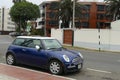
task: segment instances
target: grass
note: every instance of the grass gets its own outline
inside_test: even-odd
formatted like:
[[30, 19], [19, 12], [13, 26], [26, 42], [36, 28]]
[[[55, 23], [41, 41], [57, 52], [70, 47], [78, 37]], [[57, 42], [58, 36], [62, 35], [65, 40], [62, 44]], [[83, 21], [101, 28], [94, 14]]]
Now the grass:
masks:
[[82, 50], [80, 49], [85, 50], [91, 50], [89, 49], [84, 48], [80, 47], [77, 47], [65, 45], [62, 45], [66, 48], [76, 50]]
[[68, 45], [63, 45], [64, 48], [66, 48], [74, 50], [87, 50], [92, 51], [103, 52], [107, 52], [116, 53], [120, 53], [120, 52], [115, 51], [111, 51], [101, 50], [100, 51], [98, 50], [85, 48], [72, 46]]

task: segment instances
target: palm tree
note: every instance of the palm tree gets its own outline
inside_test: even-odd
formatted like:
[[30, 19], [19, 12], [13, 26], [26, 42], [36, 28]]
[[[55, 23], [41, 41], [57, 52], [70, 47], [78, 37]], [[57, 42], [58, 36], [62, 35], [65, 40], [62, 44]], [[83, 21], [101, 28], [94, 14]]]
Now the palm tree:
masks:
[[[54, 16], [58, 18], [59, 16], [59, 20], [62, 20], [62, 27], [67, 28], [69, 27], [70, 22], [72, 22], [73, 14], [73, 1], [71, 0], [60, 0], [59, 7], [59, 11], [57, 15], [58, 16]], [[79, 0], [75, 0], [75, 18], [77, 18], [78, 22], [79, 21], [81, 20], [78, 20], [79, 19], [81, 18], [83, 9], [85, 9], [85, 6], [84, 6], [77, 2]]]
[[107, 15], [111, 15], [113, 20], [117, 20], [120, 19], [120, 0], [104, 0], [106, 4], [107, 3], [108, 4], [107, 7]]

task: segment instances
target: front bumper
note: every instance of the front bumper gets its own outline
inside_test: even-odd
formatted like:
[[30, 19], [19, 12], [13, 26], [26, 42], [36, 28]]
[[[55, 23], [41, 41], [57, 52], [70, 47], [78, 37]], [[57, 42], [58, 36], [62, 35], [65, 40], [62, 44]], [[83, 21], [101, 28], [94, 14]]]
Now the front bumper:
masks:
[[78, 61], [80, 62], [72, 63], [65, 63], [64, 68], [64, 72], [73, 72], [80, 71], [83, 67], [83, 61]]

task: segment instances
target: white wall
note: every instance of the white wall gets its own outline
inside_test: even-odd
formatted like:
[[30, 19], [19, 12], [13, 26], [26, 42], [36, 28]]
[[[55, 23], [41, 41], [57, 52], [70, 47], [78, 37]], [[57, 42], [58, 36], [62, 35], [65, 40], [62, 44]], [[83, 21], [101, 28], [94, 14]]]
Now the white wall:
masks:
[[53, 37], [59, 40], [61, 44], [62, 43], [63, 45], [63, 29], [51, 29], [51, 37]]
[[[120, 19], [119, 21], [112, 22], [111, 25], [112, 28], [110, 29], [100, 29], [100, 33], [98, 30], [99, 29], [76, 29], [74, 32], [74, 46], [86, 48], [100, 50], [98, 49], [110, 51], [115, 51], [120, 52], [120, 36], [119, 38], [120, 30], [120, 25], [119, 27], [120, 23]], [[56, 38], [62, 42], [63, 44], [63, 30], [61, 29], [52, 29], [51, 33], [53, 34], [51, 36]]]
[[99, 42], [98, 41], [98, 30], [94, 29], [78, 29], [74, 31], [74, 46], [83, 47], [89, 48], [89, 47], [93, 49], [97, 48], [99, 46], [97, 46]]
[[0, 7], [0, 30], [2, 30], [2, 9]]

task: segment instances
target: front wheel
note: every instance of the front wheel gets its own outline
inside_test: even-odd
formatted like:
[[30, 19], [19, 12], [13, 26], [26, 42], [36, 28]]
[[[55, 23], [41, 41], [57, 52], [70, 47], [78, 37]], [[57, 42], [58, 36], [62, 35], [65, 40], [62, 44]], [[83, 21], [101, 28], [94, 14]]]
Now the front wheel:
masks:
[[6, 57], [6, 63], [10, 65], [14, 65], [15, 63], [15, 58], [12, 54], [8, 54]]
[[56, 74], [60, 74], [64, 71], [63, 70], [62, 66], [60, 62], [56, 60], [52, 60], [49, 65], [49, 71], [53, 74], [58, 75]]

